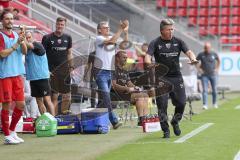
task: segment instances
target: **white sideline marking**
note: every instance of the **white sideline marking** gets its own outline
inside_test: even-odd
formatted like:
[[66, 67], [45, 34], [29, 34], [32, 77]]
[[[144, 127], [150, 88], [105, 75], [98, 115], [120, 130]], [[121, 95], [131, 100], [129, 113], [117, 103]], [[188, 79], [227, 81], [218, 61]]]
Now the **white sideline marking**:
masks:
[[240, 151], [235, 155], [234, 160], [240, 160]]
[[239, 105], [234, 108], [236, 109], [240, 109], [240, 105]]
[[194, 130], [182, 137], [175, 141], [173, 142], [176, 143], [182, 143], [186, 141], [186, 140], [191, 138], [192, 137], [196, 135], [202, 131], [206, 129], [215, 123], [207, 123]]

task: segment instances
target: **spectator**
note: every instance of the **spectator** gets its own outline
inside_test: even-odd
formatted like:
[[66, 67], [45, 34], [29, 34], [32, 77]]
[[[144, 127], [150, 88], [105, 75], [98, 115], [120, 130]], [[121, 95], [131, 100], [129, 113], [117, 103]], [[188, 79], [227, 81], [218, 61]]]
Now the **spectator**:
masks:
[[67, 114], [69, 112], [69, 108], [71, 100], [70, 77], [70, 73], [74, 70], [73, 62], [72, 47], [72, 37], [69, 35], [64, 33], [64, 30], [66, 26], [66, 22], [67, 22], [66, 18], [60, 17], [59, 16], [56, 20], [56, 30], [53, 32], [43, 37], [42, 42], [43, 45], [46, 50], [47, 57], [48, 59], [48, 63], [51, 74], [50, 82], [52, 90], [52, 101], [54, 105], [55, 109], [55, 113], [58, 114], [58, 100], [59, 92], [62, 96], [61, 111], [59, 111], [63, 114]]
[[[3, 27], [0, 33], [0, 55], [1, 59], [0, 64], [0, 92], [2, 92], [0, 95], [0, 101], [2, 104], [1, 118], [2, 124], [2, 129], [5, 136], [4, 143], [7, 144], [18, 144], [25, 141], [18, 137], [15, 131], [15, 127], [22, 115], [25, 105], [23, 81], [22, 77], [25, 73], [25, 70], [22, 58], [22, 54], [27, 54], [27, 48], [25, 42], [25, 30], [23, 27], [19, 35], [13, 30], [13, 22], [14, 22], [12, 13], [5, 11], [1, 15], [0, 19], [2, 23]], [[13, 101], [15, 101], [16, 105], [13, 112], [12, 117], [12, 121], [9, 127], [9, 114], [10, 106]]]
[[123, 69], [124, 65], [126, 64], [127, 56], [126, 52], [124, 51], [118, 51], [116, 55], [116, 63], [115, 70], [113, 73], [112, 81], [113, 87], [115, 91], [123, 100], [128, 101], [135, 105], [136, 105], [137, 112], [138, 116], [138, 126], [141, 126], [142, 122], [142, 121], [144, 118], [148, 113], [148, 94], [141, 91], [141, 89], [133, 84], [131, 81], [129, 76], [126, 70]]
[[49, 81], [49, 74], [48, 63], [45, 50], [41, 43], [36, 42], [33, 38], [31, 32], [27, 32], [26, 35], [27, 42], [26, 43], [28, 48], [28, 52], [26, 56], [26, 62], [25, 60], [26, 70], [26, 79], [30, 81], [31, 91], [31, 96], [36, 98], [38, 106], [39, 109], [41, 114], [42, 114], [48, 111], [47, 110], [45, 104], [46, 104], [50, 113], [51, 113], [54, 117], [55, 113], [54, 107], [51, 100], [50, 93], [51, 91]]
[[192, 51], [188, 49], [188, 48], [184, 41], [179, 38], [173, 36], [174, 27], [173, 29], [174, 21], [171, 19], [165, 19], [160, 22], [160, 32], [161, 32], [160, 36], [152, 41], [149, 45], [147, 53], [145, 57], [145, 61], [151, 69], [151, 59], [153, 55], [156, 62], [164, 65], [168, 67], [168, 72], [164, 75], [157, 75], [158, 69], [155, 70], [155, 76], [157, 81], [157, 77], [161, 77], [165, 80], [170, 82], [175, 87], [168, 93], [170, 94], [165, 94], [160, 96], [156, 95], [157, 96], [156, 100], [158, 109], [158, 113], [161, 120], [160, 122], [163, 133], [163, 138], [170, 138], [170, 132], [169, 128], [167, 112], [168, 103], [169, 95], [175, 108], [175, 112], [173, 117], [171, 121], [171, 125], [173, 126], [174, 133], [177, 137], [182, 133], [179, 126], [179, 122], [182, 117], [186, 103], [186, 95], [179, 63], [180, 53], [183, 52], [185, 53], [191, 62], [189, 63], [193, 64], [197, 63], [196, 57]]
[[212, 103], [214, 108], [218, 108], [217, 101], [217, 77], [220, 65], [220, 60], [216, 52], [211, 51], [211, 44], [208, 42], [206, 42], [204, 46], [204, 51], [198, 54], [197, 58], [201, 63], [198, 65], [199, 71], [201, 75], [202, 89], [203, 89], [202, 93], [203, 99], [203, 109], [208, 109], [208, 82], [210, 81], [211, 86], [212, 90]]
[[14, 8], [12, 12], [15, 20], [19, 20], [20, 19], [18, 13], [19, 15], [19, 10], [15, 8]]
[[113, 125], [113, 129], [116, 129], [122, 125], [119, 122], [117, 117], [113, 111], [111, 104], [110, 94], [111, 84], [111, 71], [115, 69], [114, 65], [115, 59], [114, 61], [115, 53], [115, 45], [117, 40], [120, 36], [123, 31], [125, 32], [127, 37], [128, 31], [128, 21], [125, 21], [125, 23], [120, 22], [119, 27], [117, 31], [113, 36], [109, 36], [110, 28], [108, 22], [104, 21], [99, 23], [97, 27], [98, 35], [96, 38], [96, 57], [94, 63], [94, 70], [95, 78], [98, 88], [99, 98], [98, 107], [107, 107], [108, 109], [109, 115], [109, 119], [112, 125]]

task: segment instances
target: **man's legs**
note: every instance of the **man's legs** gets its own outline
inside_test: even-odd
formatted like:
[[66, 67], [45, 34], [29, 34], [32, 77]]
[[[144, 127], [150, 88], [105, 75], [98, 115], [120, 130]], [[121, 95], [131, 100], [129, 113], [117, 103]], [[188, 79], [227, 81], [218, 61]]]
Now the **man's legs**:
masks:
[[62, 94], [61, 108], [61, 112], [64, 113], [68, 113], [71, 102], [71, 93], [66, 93]]
[[202, 76], [201, 78], [202, 84], [203, 93], [202, 91], [203, 103], [203, 107], [204, 109], [208, 109], [207, 105], [208, 107], [208, 77], [206, 76]]
[[217, 76], [213, 76], [215, 75], [209, 77], [209, 78], [212, 89], [212, 103], [215, 108], [218, 108], [217, 103]]
[[118, 119], [114, 112], [113, 111], [111, 104], [110, 94], [111, 80], [111, 71], [101, 70], [97, 73], [96, 78], [96, 82], [98, 87], [100, 98], [101, 98], [98, 103], [98, 107], [108, 107], [109, 117], [109, 119], [114, 128], [117, 123], [118, 125]]
[[164, 138], [169, 138], [170, 136], [169, 126], [168, 121], [167, 109], [168, 105], [168, 94], [167, 94], [160, 96], [156, 98], [156, 101], [158, 109], [158, 114], [160, 119], [160, 123], [162, 130], [164, 134]]
[[52, 93], [51, 100], [53, 104], [56, 116], [57, 114], [58, 116], [58, 98], [59, 94], [57, 93]]

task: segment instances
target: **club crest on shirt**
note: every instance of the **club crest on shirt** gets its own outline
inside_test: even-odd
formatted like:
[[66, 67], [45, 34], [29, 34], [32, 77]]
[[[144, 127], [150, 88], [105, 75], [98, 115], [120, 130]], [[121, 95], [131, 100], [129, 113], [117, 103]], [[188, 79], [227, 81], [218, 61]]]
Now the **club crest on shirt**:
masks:
[[51, 41], [51, 44], [54, 44], [54, 41]]
[[160, 45], [158, 45], [159, 50], [163, 47]]
[[58, 44], [61, 44], [63, 42], [61, 41], [63, 40], [59, 39], [57, 40]]
[[165, 47], [169, 49], [171, 47], [171, 43], [166, 43], [165, 45], [167, 46]]

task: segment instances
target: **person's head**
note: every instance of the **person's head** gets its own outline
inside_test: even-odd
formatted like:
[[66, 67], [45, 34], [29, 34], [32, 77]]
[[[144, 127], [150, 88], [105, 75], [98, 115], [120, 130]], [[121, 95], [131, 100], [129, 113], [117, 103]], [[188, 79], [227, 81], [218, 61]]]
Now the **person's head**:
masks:
[[15, 8], [14, 8], [12, 12], [14, 16], [17, 16], [19, 14], [19, 10]]
[[147, 52], [148, 48], [148, 43], [143, 43], [141, 47], [141, 48], [143, 52]]
[[13, 14], [12, 13], [8, 11], [5, 11], [1, 14], [0, 19], [2, 23], [3, 29], [11, 30], [13, 27], [13, 20], [14, 22], [13, 18]]
[[97, 30], [98, 34], [105, 36], [108, 36], [109, 34], [110, 29], [109, 24], [107, 21], [104, 21], [100, 22], [97, 26]]
[[204, 45], [204, 49], [205, 53], [210, 53], [211, 48], [211, 44], [208, 42], [207, 41]]
[[127, 55], [126, 51], [122, 50], [121, 50], [119, 51], [118, 51], [116, 55], [115, 60], [118, 65], [123, 66], [126, 64], [127, 60]]
[[29, 42], [33, 42], [33, 37], [31, 32], [29, 31], [27, 32], [26, 33], [26, 40]]
[[174, 26], [174, 21], [172, 19], [168, 18], [167, 19], [163, 19], [160, 23], [160, 28], [161, 38], [165, 40], [171, 40], [173, 36], [174, 29], [173, 24]]
[[55, 32], [59, 34], [62, 34], [66, 26], [67, 19], [63, 17], [58, 17], [56, 20], [56, 31]]

